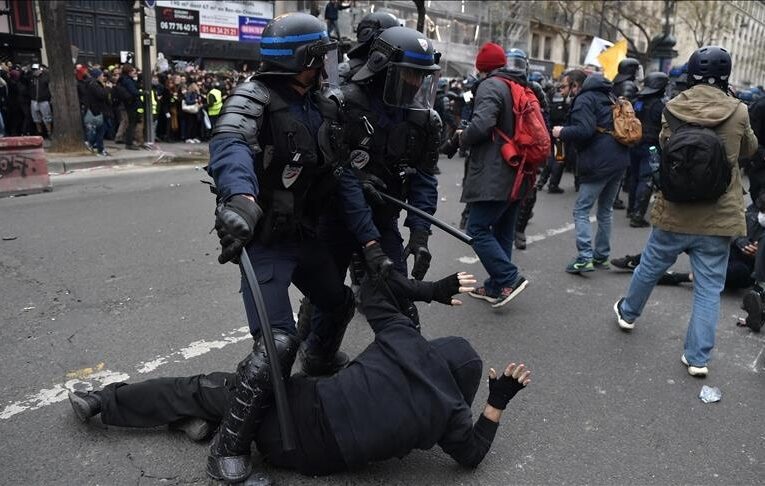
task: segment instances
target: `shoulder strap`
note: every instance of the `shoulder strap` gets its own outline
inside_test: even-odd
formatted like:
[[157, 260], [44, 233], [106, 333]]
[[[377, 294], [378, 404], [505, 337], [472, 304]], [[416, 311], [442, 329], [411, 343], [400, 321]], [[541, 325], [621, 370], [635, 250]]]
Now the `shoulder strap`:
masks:
[[682, 126], [686, 124], [680, 120], [670, 112], [666, 106], [665, 107], [662, 112], [665, 119], [666, 119], [670, 129], [674, 132]]

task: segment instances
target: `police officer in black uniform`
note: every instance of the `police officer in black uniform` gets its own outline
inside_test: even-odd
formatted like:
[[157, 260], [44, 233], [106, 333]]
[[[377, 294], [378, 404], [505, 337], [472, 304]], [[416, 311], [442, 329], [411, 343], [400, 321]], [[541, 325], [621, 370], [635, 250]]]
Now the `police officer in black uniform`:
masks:
[[[617, 97], [626, 97], [632, 104], [636, 100], [639, 89], [638, 84], [643, 78], [643, 69], [638, 60], [634, 58], [625, 58], [618, 64], [618, 72], [613, 81], [613, 94]], [[624, 201], [619, 197], [618, 193], [613, 205], [614, 209], [625, 209]], [[628, 169], [618, 191], [621, 192], [626, 179], [630, 179], [632, 176], [630, 167]]]
[[[432, 107], [439, 72], [438, 57], [429, 39], [415, 30], [403, 27], [392, 27], [383, 31], [372, 45], [368, 61], [342, 88], [344, 102], [345, 132], [349, 144], [351, 167], [362, 182], [367, 199], [373, 211], [375, 225], [381, 234], [380, 243], [386, 255], [392, 259], [395, 271], [407, 276], [407, 256], [414, 256], [412, 276], [421, 281], [429, 267], [431, 256], [428, 246], [430, 223], [414, 215], [409, 214], [404, 223], [410, 230], [410, 239], [405, 248], [398, 226], [399, 208], [383, 200], [379, 191], [403, 200], [430, 214], [435, 214], [438, 199], [437, 182], [433, 172], [437, 159], [441, 128], [440, 119]], [[344, 228], [337, 212], [329, 212], [323, 217], [320, 233], [327, 242], [343, 279], [356, 249], [351, 234]], [[316, 312], [304, 301], [301, 306], [298, 328], [301, 335], [308, 335], [308, 329], [316, 326], [323, 311]], [[409, 302], [407, 315], [419, 325], [416, 307]], [[314, 368], [314, 374], [325, 374], [327, 370]]]
[[640, 143], [630, 149], [631, 161], [629, 187], [628, 213], [631, 227], [647, 227], [651, 225], [645, 219], [652, 191], [652, 169], [649, 163], [653, 150], [657, 157], [660, 152], [659, 135], [661, 128], [661, 118], [665, 103], [664, 101], [665, 91], [669, 82], [669, 78], [664, 72], [655, 72], [647, 75], [644, 81], [644, 86], [640, 91], [634, 105], [637, 118], [642, 122], [642, 138]]
[[[339, 369], [348, 358], [337, 352], [342, 336], [354, 312], [353, 292], [345, 286], [326, 247], [317, 238], [317, 221], [328, 207], [324, 202], [336, 193], [345, 222], [354, 236], [355, 247], [363, 252], [370, 270], [384, 276], [392, 264], [383, 252], [358, 180], [340, 164], [347, 159], [337, 100], [326, 90], [319, 89], [337, 75], [337, 43], [328, 38], [324, 24], [313, 16], [295, 12], [272, 19], [264, 30], [261, 42], [262, 65], [251, 80], [238, 86], [227, 99], [214, 129], [210, 149], [211, 158], [207, 170], [216, 182], [218, 197], [215, 225], [223, 248], [218, 262], [237, 261], [242, 248], [247, 249], [263, 294], [276, 345], [282, 371], [289, 375], [298, 347], [288, 289], [291, 282], [322, 309], [322, 318], [308, 338], [314, 354]], [[242, 292], [250, 328], [255, 341], [253, 351], [238, 365], [236, 386], [210, 450], [207, 469], [209, 476], [229, 482], [243, 481], [251, 473], [250, 444], [271, 400], [271, 383], [260, 324], [248, 283], [242, 279]]]
[[368, 58], [371, 46], [377, 37], [386, 29], [392, 27], [399, 26], [400, 22], [396, 16], [388, 12], [376, 11], [368, 14], [362, 18], [356, 29], [357, 45], [350, 50], [347, 54], [349, 61], [340, 67], [341, 75], [345, 80], [349, 80], [365, 65]]

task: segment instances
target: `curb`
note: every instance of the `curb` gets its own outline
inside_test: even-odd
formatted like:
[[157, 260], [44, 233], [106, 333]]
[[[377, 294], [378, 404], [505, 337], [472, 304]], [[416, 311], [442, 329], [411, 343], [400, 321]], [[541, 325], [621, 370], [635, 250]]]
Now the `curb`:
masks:
[[178, 154], [162, 151], [144, 151], [140, 153], [120, 153], [116, 155], [107, 157], [91, 156], [54, 156], [48, 155], [47, 159], [49, 172], [61, 174], [75, 170], [86, 169], [105, 166], [136, 165], [148, 166], [153, 165], [187, 164], [193, 164], [207, 161], [209, 156], [201, 154], [197, 157], [187, 154]]

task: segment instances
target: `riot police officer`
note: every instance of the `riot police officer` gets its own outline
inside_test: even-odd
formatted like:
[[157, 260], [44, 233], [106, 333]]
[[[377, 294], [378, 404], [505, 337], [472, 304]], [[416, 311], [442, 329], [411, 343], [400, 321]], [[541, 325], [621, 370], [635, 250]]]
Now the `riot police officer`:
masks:
[[628, 208], [627, 209], [631, 227], [646, 227], [650, 226], [645, 217], [652, 191], [652, 169], [650, 163], [651, 156], [658, 157], [660, 149], [659, 138], [665, 91], [669, 82], [669, 78], [664, 72], [655, 72], [647, 75], [644, 82], [644, 86], [640, 91], [634, 105], [636, 114], [642, 125], [642, 138], [640, 143], [630, 149], [631, 163], [630, 171]]
[[634, 58], [625, 58], [618, 64], [618, 72], [613, 81], [613, 92], [616, 97], [623, 96], [632, 102], [636, 99], [638, 92], [638, 83], [642, 81], [643, 77], [643, 69], [638, 60]]
[[346, 80], [350, 80], [366, 62], [373, 42], [385, 29], [392, 27], [399, 26], [400, 22], [396, 16], [387, 12], [378, 11], [367, 14], [363, 17], [356, 28], [356, 35], [357, 45], [350, 50], [347, 54], [349, 59], [346, 66], [341, 66], [341, 75]]
[[[211, 159], [207, 169], [217, 185], [216, 227], [222, 248], [219, 262], [236, 261], [243, 247], [249, 254], [265, 301], [278, 355], [283, 373], [289, 374], [298, 348], [288, 288], [292, 282], [324, 311], [320, 325], [314, 326], [309, 345], [316, 349], [314, 354], [340, 367], [347, 358], [335, 353], [353, 311], [353, 294], [343, 283], [326, 248], [316, 239], [317, 223], [331, 194], [336, 194], [359, 249], [364, 242], [363, 252], [372, 271], [385, 274], [391, 263], [378, 245], [379, 233], [374, 227], [359, 182], [339, 161], [347, 160], [337, 100], [319, 89], [337, 75], [337, 43], [328, 38], [323, 22], [308, 14], [294, 13], [276, 17], [265, 27], [261, 42], [262, 64], [252, 79], [238, 86], [226, 100], [214, 130], [210, 148]], [[258, 424], [262, 421], [272, 392], [259, 317], [247, 282], [241, 280], [246, 313], [255, 342], [253, 350], [237, 367], [237, 382], [227, 410], [211, 446], [206, 472], [212, 477], [233, 483], [245, 479], [251, 473], [250, 446]]]
[[[430, 214], [435, 214], [438, 199], [436, 179], [433, 170], [437, 161], [441, 127], [440, 119], [432, 107], [439, 74], [438, 57], [429, 39], [415, 30], [403, 27], [392, 27], [383, 31], [373, 43], [367, 63], [342, 87], [346, 127], [345, 132], [349, 143], [351, 166], [363, 183], [367, 199], [373, 211], [375, 225], [381, 234], [380, 243], [386, 255], [392, 259], [394, 269], [403, 275], [407, 274], [407, 256], [414, 256], [412, 276], [421, 281], [430, 266], [431, 255], [428, 246], [430, 223], [412, 214], [408, 215], [404, 223], [410, 230], [409, 241], [405, 248], [398, 226], [399, 208], [383, 200], [379, 192], [401, 199]], [[343, 277], [355, 250], [350, 235], [334, 212], [328, 213], [323, 220], [322, 228]], [[313, 328], [322, 312], [320, 308], [313, 317], [304, 304], [301, 308], [299, 328], [305, 335], [308, 321]], [[417, 309], [410, 303], [407, 307], [409, 317], [418, 324]]]

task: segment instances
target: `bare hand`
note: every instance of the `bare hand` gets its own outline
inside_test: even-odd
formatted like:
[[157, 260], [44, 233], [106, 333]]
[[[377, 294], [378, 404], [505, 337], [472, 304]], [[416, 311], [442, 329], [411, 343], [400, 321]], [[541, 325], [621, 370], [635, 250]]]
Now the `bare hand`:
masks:
[[[472, 275], [465, 272], [460, 272], [457, 274], [459, 285], [459, 293], [466, 293], [475, 290], [474, 284], [476, 283], [475, 277]], [[462, 301], [455, 299], [451, 299], [451, 305], [462, 305]]]
[[[516, 365], [517, 364], [513, 362], [506, 367], [504, 374], [506, 377], [510, 377], [514, 379], [520, 384], [524, 386], [528, 385], [530, 382], [529, 378], [531, 371], [526, 369], [525, 364]], [[491, 380], [497, 378], [496, 369], [490, 368], [488, 376]]]
[[562, 126], [554, 126], [552, 130], [552, 134], [554, 138], [559, 138], [560, 136], [560, 134], [563, 128]]
[[745, 246], [742, 250], [743, 253], [747, 255], [752, 257], [756, 256], [758, 246], [757, 242], [753, 242], [755, 243], [750, 243]]

